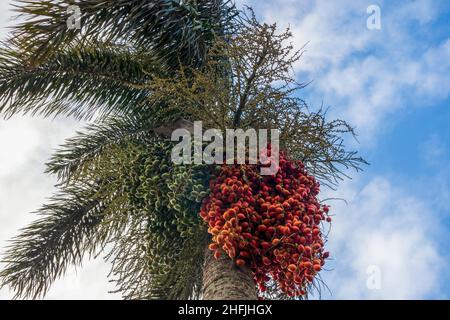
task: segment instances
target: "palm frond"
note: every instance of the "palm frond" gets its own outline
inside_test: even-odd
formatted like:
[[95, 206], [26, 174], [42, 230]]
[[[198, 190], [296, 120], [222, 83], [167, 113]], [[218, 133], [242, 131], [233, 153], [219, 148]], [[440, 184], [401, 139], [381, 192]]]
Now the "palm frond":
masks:
[[188, 238], [180, 238], [175, 229], [171, 231], [152, 230], [152, 223], [141, 214], [140, 219], [132, 218], [126, 232], [117, 237], [114, 248], [107, 257], [114, 263], [110, 275], [116, 284], [117, 290], [125, 299], [168, 300], [198, 298], [200, 294], [204, 253], [204, 249], [207, 244], [207, 234], [203, 228], [199, 228]]
[[97, 44], [90, 47], [82, 47], [72, 48], [54, 55], [52, 59], [43, 64], [36, 66], [31, 65], [17, 52], [10, 48], [0, 50], [0, 113], [7, 117], [20, 113], [39, 114], [45, 116], [55, 116], [61, 114], [72, 115], [78, 118], [89, 118], [96, 112], [111, 112], [124, 113], [132, 109], [136, 109], [144, 105], [149, 92], [140, 86], [150, 79], [154, 73], [162, 74], [161, 70], [150, 56], [128, 51], [114, 46], [101, 46]]
[[54, 153], [47, 165], [46, 173], [55, 174], [60, 181], [66, 181], [74, 178], [72, 174], [82, 175], [84, 171], [83, 164], [88, 163], [89, 165], [94, 161], [102, 156], [105, 149], [114, 145], [119, 145], [123, 142], [132, 139], [139, 141], [140, 138], [145, 138], [159, 123], [156, 116], [152, 117], [148, 115], [143, 116], [140, 112], [134, 115], [130, 115], [118, 118], [107, 118], [100, 122], [89, 125], [84, 131], [78, 132], [76, 136], [67, 140], [63, 146]]
[[7, 265], [0, 273], [1, 286], [9, 286], [15, 293], [17, 297], [27, 297], [36, 298], [45, 295], [52, 283], [66, 271], [68, 266], [80, 264], [85, 254], [91, 255], [106, 241], [106, 234], [100, 231], [106, 203], [95, 197], [96, 190], [87, 186], [76, 185], [65, 189], [51, 199], [50, 204], [43, 206], [39, 211], [41, 218], [22, 230], [21, 234], [13, 240], [3, 260]]
[[[204, 0], [198, 1], [156, 0], [152, 1], [130, 0], [52, 0], [45, 1], [17, 0], [16, 10], [26, 21], [17, 26], [13, 31], [13, 37], [19, 39], [21, 51], [26, 52], [32, 52], [35, 60], [48, 56], [60, 48], [70, 46], [75, 42], [82, 42], [88, 39], [101, 37], [105, 42], [128, 43], [154, 51], [159, 58], [173, 66], [183, 63], [189, 65], [199, 65], [204, 61], [207, 51], [215, 36], [225, 34], [235, 14], [234, 6], [230, 0]], [[75, 5], [79, 7], [82, 13], [81, 30], [74, 30], [67, 27], [67, 22], [71, 14], [67, 9], [69, 5]]]

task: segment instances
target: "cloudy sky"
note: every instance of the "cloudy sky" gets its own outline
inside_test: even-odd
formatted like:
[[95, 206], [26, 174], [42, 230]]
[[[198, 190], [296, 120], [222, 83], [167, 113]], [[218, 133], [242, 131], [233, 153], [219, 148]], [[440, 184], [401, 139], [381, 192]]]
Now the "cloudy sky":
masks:
[[[237, 5], [250, 4], [263, 20], [278, 23], [280, 27], [290, 26], [294, 35], [294, 44], [299, 48], [307, 43], [307, 51], [296, 68], [299, 80], [312, 82], [302, 93], [311, 107], [323, 105], [330, 106], [332, 116], [346, 119], [357, 128], [359, 144], [351, 142], [371, 164], [363, 173], [353, 174], [353, 179], [342, 184], [337, 192], [324, 190], [323, 197], [339, 197], [347, 200], [347, 204], [340, 201], [331, 203], [335, 216], [329, 243], [333, 259], [323, 277], [330, 290], [322, 290], [322, 298], [441, 299], [450, 296], [449, 260], [450, 256], [450, 171], [450, 98], [450, 2], [443, 0], [399, 1], [345, 0], [335, 1], [283, 0], [259, 1], [239, 0]], [[17, 117], [7, 121], [0, 121], [0, 248], [4, 248], [8, 239], [17, 234], [17, 230], [33, 219], [32, 211], [39, 207], [52, 192], [55, 180], [43, 174], [43, 164], [54, 149], [82, 125], [70, 119], [52, 120]], [[56, 283], [48, 295], [49, 299], [60, 298], [118, 298], [107, 293], [114, 288], [106, 279], [109, 266], [100, 259], [86, 262], [82, 268], [71, 270], [67, 276]], [[374, 5], [380, 9], [381, 29], [368, 29], [367, 22], [371, 15], [366, 10]], [[13, 23], [7, 0], [0, 3], [0, 24], [2, 28]], [[11, 293], [4, 289], [0, 291], [0, 298], [11, 298]]]

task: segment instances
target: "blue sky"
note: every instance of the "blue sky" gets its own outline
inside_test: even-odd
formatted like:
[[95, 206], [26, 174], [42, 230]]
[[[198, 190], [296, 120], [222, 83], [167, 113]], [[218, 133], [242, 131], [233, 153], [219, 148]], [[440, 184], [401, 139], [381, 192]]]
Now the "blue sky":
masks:
[[[295, 70], [300, 81], [313, 81], [303, 92], [303, 97], [313, 107], [322, 104], [331, 107], [330, 116], [346, 119], [357, 128], [359, 144], [349, 140], [349, 146], [358, 149], [371, 164], [363, 173], [352, 173], [353, 179], [342, 183], [337, 191], [323, 190], [323, 197], [342, 197], [349, 203], [331, 202], [335, 218], [330, 236], [329, 246], [333, 259], [329, 264], [332, 271], [324, 272], [323, 278], [333, 294], [324, 290], [322, 298], [399, 299], [450, 298], [450, 256], [450, 100], [450, 2], [442, 0], [399, 1], [347, 0], [336, 1], [284, 0], [259, 1], [239, 0], [238, 5], [247, 4], [253, 7], [260, 18], [268, 22], [277, 22], [281, 28], [291, 25], [294, 45], [299, 48], [307, 43], [306, 52]], [[15, 118], [8, 122], [0, 120], [0, 148], [11, 152], [0, 156], [0, 246], [34, 216], [27, 214], [37, 208], [51, 192], [54, 181], [42, 174], [43, 164], [54, 148], [79, 127], [74, 121], [65, 119], [53, 120]], [[59, 280], [49, 294], [49, 298], [108, 298], [107, 291], [113, 289], [106, 279], [108, 265], [99, 260], [85, 263], [85, 269], [71, 270], [66, 278]], [[378, 5], [381, 10], [381, 30], [368, 30], [366, 26], [368, 5]], [[0, 26], [9, 25], [6, 0], [0, 4]], [[366, 285], [375, 275], [380, 284], [376, 288]], [[0, 298], [10, 298], [10, 292], [1, 289]], [[25, 194], [18, 195], [17, 190], [30, 190]], [[11, 142], [10, 135], [18, 138]]]

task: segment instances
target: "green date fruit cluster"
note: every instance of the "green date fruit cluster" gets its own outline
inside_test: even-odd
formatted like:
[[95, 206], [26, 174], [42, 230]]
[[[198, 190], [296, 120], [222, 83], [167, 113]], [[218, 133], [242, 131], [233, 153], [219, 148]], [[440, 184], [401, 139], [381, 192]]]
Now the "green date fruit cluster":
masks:
[[171, 160], [171, 152], [174, 145], [171, 141], [156, 138], [144, 143], [129, 143], [116, 158], [117, 165], [114, 169], [118, 175], [120, 194], [126, 199], [127, 207], [132, 209], [131, 215], [145, 216], [145, 240], [142, 248], [146, 253], [152, 273], [168, 273], [172, 267], [181, 261], [181, 256], [199, 243], [192, 243], [206, 233], [205, 225], [198, 215], [202, 201], [209, 193], [210, 168], [205, 165], [174, 165]]

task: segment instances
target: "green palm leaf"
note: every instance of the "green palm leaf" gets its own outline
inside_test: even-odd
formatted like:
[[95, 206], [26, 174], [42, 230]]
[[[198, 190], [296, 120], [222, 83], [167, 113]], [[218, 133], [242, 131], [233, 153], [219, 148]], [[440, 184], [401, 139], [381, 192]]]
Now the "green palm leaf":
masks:
[[55, 153], [47, 164], [47, 173], [56, 174], [59, 179], [63, 181], [74, 178], [73, 174], [83, 174], [84, 170], [83, 165], [86, 164], [90, 165], [94, 161], [99, 159], [107, 148], [114, 145], [118, 145], [130, 139], [138, 140], [147, 136], [159, 123], [156, 116], [150, 117], [141, 113], [134, 114], [118, 118], [107, 118], [102, 121], [89, 125], [83, 132], [78, 132], [76, 136], [67, 140], [65, 144]]
[[[217, 35], [223, 36], [231, 26], [231, 22], [235, 15], [235, 11], [231, 1], [211, 0], [192, 1], [164, 0], [145, 1], [139, 0], [50, 0], [46, 1], [18, 0], [19, 5], [16, 10], [27, 20], [13, 30], [13, 36], [20, 40], [20, 47], [23, 52], [32, 52], [35, 59], [40, 59], [53, 53], [57, 49], [90, 39], [102, 38], [106, 42], [121, 43], [125, 42], [154, 51], [160, 59], [167, 62], [172, 66], [177, 66], [180, 62], [185, 65], [202, 65], [208, 49]], [[67, 11], [68, 5], [76, 5], [80, 8], [82, 15], [82, 30], [72, 30], [67, 27], [67, 21], [70, 17], [71, 13]]]
[[23, 61], [20, 53], [10, 49], [1, 49], [0, 54], [0, 113], [7, 117], [19, 113], [25, 113], [38, 114], [46, 116], [55, 116], [59, 114], [72, 115], [79, 118], [90, 118], [97, 112], [105, 112], [126, 113], [133, 109], [141, 108], [150, 93], [145, 88], [144, 84], [151, 79], [152, 75], [162, 73], [162, 66], [155, 64], [151, 56], [128, 51], [118, 47], [95, 44], [91, 46], [72, 48], [54, 55], [50, 60], [36, 67], [29, 65], [28, 61]]
[[90, 187], [77, 185], [66, 188], [60, 193], [52, 198], [50, 203], [37, 212], [43, 217], [22, 230], [21, 234], [13, 240], [3, 260], [6, 264], [6, 268], [0, 272], [1, 286], [9, 286], [15, 293], [17, 297], [29, 297], [36, 298], [44, 295], [48, 290], [50, 285], [67, 270], [68, 266], [81, 263], [85, 253], [94, 254], [95, 250], [102, 246], [108, 235], [100, 231], [103, 218], [103, 213], [106, 203], [95, 197], [96, 190]]

